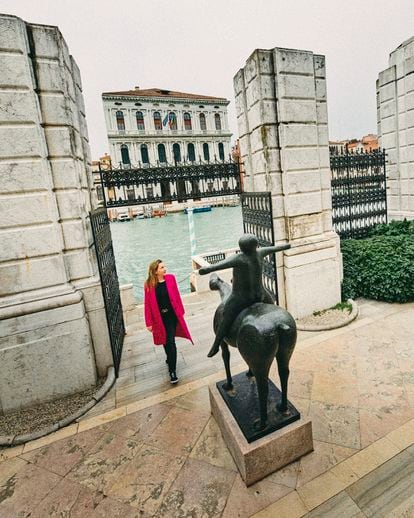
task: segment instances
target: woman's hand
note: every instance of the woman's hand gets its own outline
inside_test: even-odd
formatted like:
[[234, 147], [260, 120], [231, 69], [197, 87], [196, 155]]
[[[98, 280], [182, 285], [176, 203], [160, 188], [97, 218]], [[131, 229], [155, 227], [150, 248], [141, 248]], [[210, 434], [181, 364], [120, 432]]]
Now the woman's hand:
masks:
[[151, 327], [153, 326], [149, 326], [148, 328], [147, 326], [147, 330], [152, 333], [153, 328]]

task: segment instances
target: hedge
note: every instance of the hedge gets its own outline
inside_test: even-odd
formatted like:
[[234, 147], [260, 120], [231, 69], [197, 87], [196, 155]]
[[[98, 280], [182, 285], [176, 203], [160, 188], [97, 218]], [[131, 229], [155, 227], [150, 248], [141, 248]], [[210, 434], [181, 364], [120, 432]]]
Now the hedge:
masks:
[[381, 225], [373, 231], [374, 237], [363, 240], [341, 240], [341, 248], [343, 259], [344, 277], [342, 287], [342, 295], [343, 299], [362, 297], [391, 302], [405, 302], [414, 300], [414, 225], [410, 222], [393, 222], [388, 225]]
[[401, 221], [391, 221], [390, 223], [377, 225], [371, 230], [369, 235], [370, 237], [384, 235], [405, 235], [409, 234], [414, 235], [414, 221], [408, 221], [405, 219]]

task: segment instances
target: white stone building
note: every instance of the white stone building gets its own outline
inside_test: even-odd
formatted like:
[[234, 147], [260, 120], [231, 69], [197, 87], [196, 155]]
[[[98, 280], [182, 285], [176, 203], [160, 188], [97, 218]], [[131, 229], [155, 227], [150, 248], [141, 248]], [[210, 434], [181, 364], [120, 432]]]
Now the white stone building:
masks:
[[109, 145], [109, 151], [114, 167], [120, 164], [146, 167], [159, 164], [223, 160], [228, 160], [231, 152], [230, 141], [231, 133], [229, 129], [227, 110], [229, 101], [224, 98], [178, 92], [156, 88], [142, 89], [136, 87], [130, 91], [109, 92], [102, 94]]
[[388, 191], [387, 195], [389, 219], [414, 219], [414, 64], [414, 36], [403, 43], [390, 54], [388, 68], [380, 73], [377, 82], [377, 97], [378, 131], [381, 146], [386, 149], [388, 161]]

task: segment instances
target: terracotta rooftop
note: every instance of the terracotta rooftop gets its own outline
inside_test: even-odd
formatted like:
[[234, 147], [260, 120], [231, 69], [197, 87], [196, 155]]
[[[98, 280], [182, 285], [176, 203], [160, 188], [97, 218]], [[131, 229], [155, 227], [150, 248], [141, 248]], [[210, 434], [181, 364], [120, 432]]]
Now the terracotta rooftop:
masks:
[[135, 89], [125, 91], [109, 92], [105, 92], [101, 95], [106, 96], [122, 96], [145, 97], [169, 98], [180, 99], [191, 99], [227, 101], [227, 99], [220, 97], [209, 96], [173, 91], [158, 88], [142, 89], [135, 87]]

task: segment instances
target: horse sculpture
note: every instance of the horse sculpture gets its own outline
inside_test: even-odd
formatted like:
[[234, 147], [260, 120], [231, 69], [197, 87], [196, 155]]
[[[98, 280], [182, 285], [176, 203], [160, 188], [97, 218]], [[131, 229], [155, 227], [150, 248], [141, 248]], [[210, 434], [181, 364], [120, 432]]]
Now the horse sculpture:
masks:
[[[258, 302], [241, 311], [234, 321], [228, 334], [221, 343], [222, 354], [227, 380], [223, 388], [228, 391], [233, 389], [232, 378], [230, 368], [230, 355], [229, 346], [238, 348], [249, 368], [247, 375], [255, 378], [259, 397], [260, 417], [254, 424], [256, 430], [262, 430], [266, 428], [267, 422], [268, 378], [271, 365], [274, 358], [276, 358], [281, 385], [281, 400], [276, 409], [284, 415], [289, 415], [287, 400], [287, 393], [289, 373], [289, 362], [296, 343], [297, 334], [295, 320], [287, 311], [276, 305], [262, 302]], [[219, 291], [221, 298], [221, 303], [214, 314], [214, 330], [216, 333], [222, 319], [224, 305], [232, 290], [231, 286], [216, 275], [212, 274], [210, 278], [210, 289]]]

